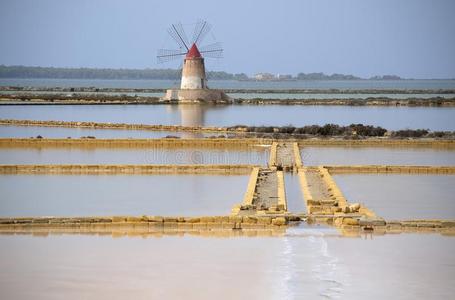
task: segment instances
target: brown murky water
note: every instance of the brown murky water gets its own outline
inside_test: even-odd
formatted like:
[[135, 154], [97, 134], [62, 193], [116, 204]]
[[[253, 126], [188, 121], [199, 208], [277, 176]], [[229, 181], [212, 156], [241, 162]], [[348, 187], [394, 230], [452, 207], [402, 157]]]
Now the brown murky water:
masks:
[[0, 208], [0, 216], [76, 216], [145, 215], [183, 216], [198, 215], [225, 215], [229, 214], [233, 205], [241, 202], [248, 183], [248, 176], [185, 175], [20, 175], [0, 175], [0, 189], [1, 193]]
[[361, 202], [374, 211], [377, 215], [390, 220], [417, 219], [455, 219], [455, 175], [428, 175], [384, 174], [347, 174], [343, 175], [334, 175], [334, 179], [346, 197], [350, 202]]
[[109, 236], [65, 235], [44, 237], [0, 235], [0, 289], [5, 299], [126, 299], [194, 299], [348, 299], [450, 299], [455, 292], [453, 254], [455, 250], [455, 238], [436, 235], [403, 234], [399, 235], [374, 236], [370, 238], [341, 238], [331, 230], [303, 228], [290, 229], [286, 236], [270, 238], [217, 238], [165, 236], [161, 238], [125, 238], [114, 239]]

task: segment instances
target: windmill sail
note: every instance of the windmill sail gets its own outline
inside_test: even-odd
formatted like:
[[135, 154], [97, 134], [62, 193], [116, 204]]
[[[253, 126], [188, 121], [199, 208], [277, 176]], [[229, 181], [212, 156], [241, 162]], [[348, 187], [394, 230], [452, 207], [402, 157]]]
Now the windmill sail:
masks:
[[212, 26], [207, 21], [198, 21], [194, 29], [191, 42], [189, 42], [188, 37], [181, 23], [172, 24], [167, 30], [168, 33], [177, 44], [179, 49], [159, 49], [157, 53], [157, 59], [158, 63], [165, 63], [179, 58], [188, 54], [193, 45], [197, 45], [200, 53], [203, 57], [212, 58], [221, 58], [223, 53], [222, 44], [217, 42], [203, 46], [200, 46], [204, 39], [210, 31]]

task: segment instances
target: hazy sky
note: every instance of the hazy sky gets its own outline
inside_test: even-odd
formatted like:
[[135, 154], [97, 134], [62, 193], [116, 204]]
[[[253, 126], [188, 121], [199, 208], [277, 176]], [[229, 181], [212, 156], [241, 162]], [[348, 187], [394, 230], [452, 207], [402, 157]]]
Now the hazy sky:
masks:
[[152, 68], [163, 67], [177, 67], [179, 63], [158, 65], [155, 58], [156, 50], [165, 46], [173, 46], [167, 37], [166, 29], [171, 23], [181, 22], [189, 27], [198, 19], [207, 19], [213, 26], [213, 32], [216, 40], [222, 42], [225, 50], [224, 58], [209, 63], [208, 68], [233, 72], [245, 72], [249, 74], [266, 71], [277, 73], [317, 72], [354, 74], [364, 77], [380, 74], [396, 74], [403, 77], [424, 78], [455, 78], [455, 0], [345, 0], [305, 0], [273, 1], [263, 0], [223, 1], [205, 0], [172, 1], [132, 0], [128, 1], [106, 0], [39, 0], [0, 0], [0, 64], [66, 67]]

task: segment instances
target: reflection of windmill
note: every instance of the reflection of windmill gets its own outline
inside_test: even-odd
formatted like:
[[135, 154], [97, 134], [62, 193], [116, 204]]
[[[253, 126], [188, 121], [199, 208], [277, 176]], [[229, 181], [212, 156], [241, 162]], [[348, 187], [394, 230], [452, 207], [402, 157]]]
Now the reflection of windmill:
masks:
[[175, 40], [180, 48], [175, 50], [165, 49], [159, 49], [157, 57], [159, 63], [167, 62], [184, 56], [181, 84], [180, 89], [174, 89], [168, 90], [163, 100], [196, 101], [225, 102], [229, 99], [222, 91], [216, 90], [208, 90], [204, 61], [204, 57], [221, 58], [223, 51], [220, 43], [215, 43], [204, 46], [200, 46], [204, 38], [211, 29], [211, 25], [204, 21], [199, 21], [195, 27], [191, 42], [190, 43], [183, 28], [182, 24], [173, 24], [168, 30], [169, 35]]

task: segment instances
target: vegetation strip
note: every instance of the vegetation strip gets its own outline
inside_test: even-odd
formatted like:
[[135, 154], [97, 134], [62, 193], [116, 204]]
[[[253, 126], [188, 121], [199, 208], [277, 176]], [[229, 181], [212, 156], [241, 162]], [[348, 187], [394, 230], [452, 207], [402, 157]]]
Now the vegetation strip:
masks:
[[[421, 138], [442, 139], [440, 138], [455, 140], [455, 132], [451, 131], [431, 131], [424, 129], [407, 129], [403, 130], [389, 131], [381, 127], [361, 124], [352, 124], [348, 126], [342, 126], [334, 124], [316, 125], [308, 125], [301, 127], [296, 127], [291, 125], [285, 126], [253, 126], [239, 125], [227, 127], [205, 126], [156, 125], [140, 124], [112, 123], [92, 122], [39, 120], [28, 120], [0, 119], [0, 125], [7, 126], [61, 127], [72, 128], [107, 129], [132, 130], [157, 131], [184, 132], [200, 132], [230, 134], [234, 134], [238, 137], [278, 139], [297, 139], [320, 138], [329, 138], [333, 137], [356, 140], [363, 139], [379, 138], [397, 140], [405, 138]], [[218, 138], [225, 138], [225, 136], [218, 136]], [[216, 137], [208, 137], [211, 139]]]

